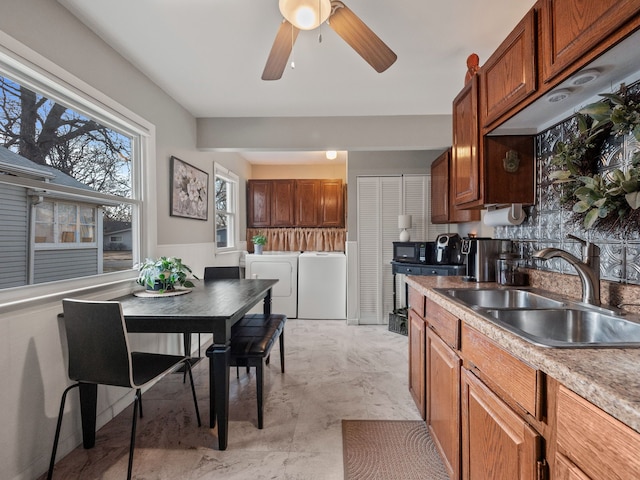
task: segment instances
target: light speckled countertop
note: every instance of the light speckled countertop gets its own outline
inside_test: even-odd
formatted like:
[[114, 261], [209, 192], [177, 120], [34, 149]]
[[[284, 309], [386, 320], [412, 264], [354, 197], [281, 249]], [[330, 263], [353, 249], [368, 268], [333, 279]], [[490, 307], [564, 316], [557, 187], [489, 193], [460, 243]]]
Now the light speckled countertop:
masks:
[[[461, 277], [429, 276], [406, 276], [406, 282], [432, 300], [445, 308], [472, 327], [486, 335], [512, 354], [555, 379], [635, 430], [640, 433], [640, 349], [617, 349], [613, 348], [593, 349], [574, 348], [570, 349], [540, 347], [523, 340], [480, 316], [472, 310], [452, 301], [432, 289], [437, 288], [499, 288], [495, 283], [476, 283], [462, 282]], [[544, 290], [555, 290], [552, 286]]]

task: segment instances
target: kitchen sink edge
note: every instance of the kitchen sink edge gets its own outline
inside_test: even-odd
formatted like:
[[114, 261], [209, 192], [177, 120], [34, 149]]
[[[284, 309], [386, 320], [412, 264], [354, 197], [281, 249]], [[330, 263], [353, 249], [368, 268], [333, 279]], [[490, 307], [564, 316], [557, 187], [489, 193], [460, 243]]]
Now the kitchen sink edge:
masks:
[[618, 348], [640, 348], [640, 317], [625, 314], [627, 313], [615, 308], [591, 305], [536, 288], [524, 287], [463, 288], [434, 288], [434, 290], [460, 306], [469, 308], [488, 321], [537, 346], [548, 348], [599, 348], [603, 349]]

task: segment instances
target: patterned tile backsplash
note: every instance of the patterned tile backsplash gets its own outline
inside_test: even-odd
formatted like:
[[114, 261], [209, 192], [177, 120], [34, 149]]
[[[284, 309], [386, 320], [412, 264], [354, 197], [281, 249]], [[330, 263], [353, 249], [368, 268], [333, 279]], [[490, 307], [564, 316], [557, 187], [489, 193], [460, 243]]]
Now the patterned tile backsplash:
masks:
[[[576, 274], [575, 269], [565, 261], [557, 258], [547, 261], [531, 260], [531, 254], [536, 250], [548, 247], [554, 247], [569, 251], [580, 259], [581, 255], [581, 245], [574, 240], [567, 238], [568, 233], [593, 242], [600, 246], [601, 278], [610, 281], [634, 284], [640, 284], [640, 226], [635, 226], [624, 231], [603, 231], [595, 227], [589, 230], [585, 230], [580, 219], [575, 217], [570, 206], [560, 204], [561, 193], [557, 187], [551, 185], [547, 177], [550, 171], [557, 168], [551, 164], [556, 144], [570, 138], [577, 130], [577, 123], [574, 116], [536, 136], [536, 205], [525, 208], [528, 216], [521, 225], [495, 227], [494, 237], [513, 240], [515, 250], [527, 259], [528, 267], [562, 273]], [[630, 166], [631, 155], [640, 149], [640, 144], [631, 134], [623, 137], [611, 137], [606, 140], [598, 160], [601, 172], [616, 168], [626, 169]], [[640, 81], [628, 88], [640, 91]]]

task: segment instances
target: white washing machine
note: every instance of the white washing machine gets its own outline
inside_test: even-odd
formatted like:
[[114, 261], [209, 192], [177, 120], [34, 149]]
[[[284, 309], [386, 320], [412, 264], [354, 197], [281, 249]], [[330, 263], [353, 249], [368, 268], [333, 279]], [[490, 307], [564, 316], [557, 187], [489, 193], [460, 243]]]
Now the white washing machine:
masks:
[[[261, 255], [249, 254], [245, 255], [245, 278], [277, 279], [278, 281], [272, 288], [272, 312], [284, 314], [289, 318], [297, 318], [298, 261], [299, 252], [265, 252]], [[252, 313], [259, 313], [263, 312], [262, 301], [249, 312]]]
[[298, 289], [298, 317], [308, 319], [346, 319], [346, 255], [341, 252], [304, 252], [299, 256]]

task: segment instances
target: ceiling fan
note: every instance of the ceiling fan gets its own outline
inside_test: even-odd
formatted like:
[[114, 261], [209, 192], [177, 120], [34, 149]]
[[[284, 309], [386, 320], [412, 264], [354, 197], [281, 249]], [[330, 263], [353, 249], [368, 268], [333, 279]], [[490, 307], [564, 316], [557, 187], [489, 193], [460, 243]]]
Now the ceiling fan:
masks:
[[262, 80], [276, 80], [281, 78], [300, 30], [310, 30], [316, 28], [326, 21], [334, 31], [380, 74], [391, 66], [397, 58], [396, 54], [354, 13], [340, 1], [334, 0], [279, 0], [279, 8], [284, 17], [277, 33], [262, 75]]

